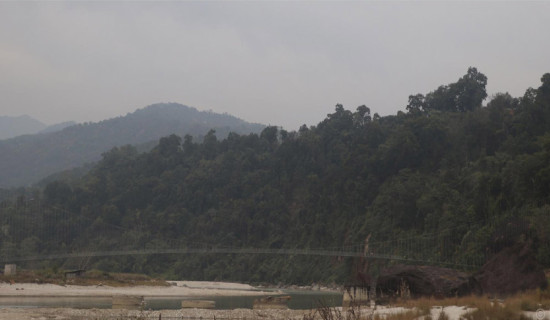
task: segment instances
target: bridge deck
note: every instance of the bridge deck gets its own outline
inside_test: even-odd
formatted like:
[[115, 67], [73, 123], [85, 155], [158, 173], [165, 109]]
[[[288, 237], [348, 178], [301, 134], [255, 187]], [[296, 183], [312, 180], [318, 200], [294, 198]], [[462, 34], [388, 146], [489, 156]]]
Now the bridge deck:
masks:
[[370, 252], [366, 254], [361, 251], [331, 250], [317, 249], [294, 249], [254, 248], [209, 247], [204, 247], [200, 248], [168, 248], [150, 249], [128, 250], [114, 250], [106, 251], [57, 253], [40, 255], [17, 257], [0, 257], [0, 261], [9, 262], [18, 262], [48, 260], [75, 258], [104, 257], [138, 255], [177, 254], [251, 254], [284, 255], [291, 256], [300, 255], [338, 257], [351, 257], [369, 259], [391, 260], [430, 264], [438, 264], [465, 267], [474, 267], [476, 266], [455, 263], [447, 261], [442, 261], [426, 260], [395, 255]]

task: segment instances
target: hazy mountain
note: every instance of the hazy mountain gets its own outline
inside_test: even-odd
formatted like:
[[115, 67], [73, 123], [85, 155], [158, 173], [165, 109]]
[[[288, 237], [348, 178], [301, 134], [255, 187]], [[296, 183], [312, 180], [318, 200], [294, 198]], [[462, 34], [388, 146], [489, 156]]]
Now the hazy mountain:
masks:
[[5, 116], [0, 116], [0, 139], [6, 139], [26, 134], [32, 134], [37, 133], [47, 127], [45, 124], [27, 115], [24, 115], [15, 117]]
[[49, 126], [37, 133], [49, 133], [62, 130], [63, 129], [67, 127], [72, 126], [76, 124], [76, 122], [72, 121], [66, 121], [68, 122], [64, 122], [52, 125]]
[[116, 146], [131, 144], [143, 144], [174, 133], [181, 136], [188, 134], [199, 137], [205, 135], [210, 129], [214, 129], [219, 137], [224, 137], [230, 132], [245, 134], [252, 132], [260, 132], [265, 126], [248, 123], [231, 115], [200, 111], [196, 109], [179, 104], [171, 103], [167, 104], [163, 103], [149, 106], [124, 116], [102, 121], [97, 123], [91, 123], [79, 124], [67, 127], [60, 131], [33, 135], [27, 135], [0, 141], [0, 187], [9, 187], [27, 185], [35, 182], [56, 172], [77, 167], [87, 163], [99, 160], [102, 153]]

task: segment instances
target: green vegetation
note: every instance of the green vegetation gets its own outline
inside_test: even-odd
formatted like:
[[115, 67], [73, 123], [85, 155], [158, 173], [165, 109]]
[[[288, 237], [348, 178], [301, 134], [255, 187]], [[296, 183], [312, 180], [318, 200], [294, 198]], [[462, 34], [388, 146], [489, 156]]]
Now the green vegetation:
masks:
[[[82, 251], [133, 248], [158, 248], [199, 243], [218, 246], [285, 248], [320, 248], [362, 243], [369, 234], [377, 241], [427, 235], [439, 237], [444, 246], [428, 248], [433, 257], [451, 257], [466, 264], [514, 242], [531, 242], [540, 263], [550, 268], [550, 74], [544, 74], [540, 88], [527, 90], [522, 98], [514, 98], [507, 94], [498, 94], [484, 107], [486, 77], [471, 67], [465, 76], [428, 94], [413, 97], [407, 112], [382, 118], [363, 105], [352, 112], [339, 105], [320, 124], [290, 132], [269, 126], [259, 134], [231, 134], [220, 140], [212, 130], [198, 143], [190, 135], [163, 137], [150, 152], [140, 153], [132, 146], [117, 147], [104, 154], [102, 160], [78, 182], [52, 181], [39, 191], [27, 190], [27, 195], [2, 203], [0, 242], [3, 255], [53, 252], [65, 248]], [[245, 255], [225, 255], [153, 256], [134, 256], [94, 258], [90, 266], [103, 270], [161, 275], [175, 279], [226, 280], [277, 283], [345, 282], [349, 279], [353, 263], [350, 259]], [[17, 232], [22, 212], [31, 216], [37, 207], [41, 207], [40, 223], [25, 226], [26, 232]], [[64, 219], [51, 220], [61, 213]], [[48, 225], [47, 221], [57, 221], [55, 226]]]

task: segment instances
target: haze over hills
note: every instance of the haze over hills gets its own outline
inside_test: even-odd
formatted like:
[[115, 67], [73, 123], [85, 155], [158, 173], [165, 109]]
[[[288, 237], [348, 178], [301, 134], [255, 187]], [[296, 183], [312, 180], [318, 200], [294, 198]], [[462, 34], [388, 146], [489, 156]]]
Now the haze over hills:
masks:
[[55, 132], [76, 124], [74, 121], [68, 121], [48, 126], [40, 121], [27, 115], [13, 117], [9, 116], [0, 116], [0, 140], [13, 138], [18, 136], [31, 134]]
[[43, 133], [41, 134], [48, 133], [49, 133], [62, 130], [67, 127], [72, 126], [78, 124], [74, 121], [67, 121], [65, 122], [60, 123], [52, 125], [51, 125], [40, 131], [37, 133]]
[[27, 115], [20, 116], [13, 117], [7, 116], [0, 116], [0, 139], [6, 139], [26, 134], [32, 134], [37, 133], [47, 128], [47, 125]]
[[214, 129], [218, 137], [224, 137], [230, 132], [244, 134], [260, 132], [265, 126], [249, 123], [230, 115], [203, 111], [176, 103], [159, 103], [138, 110], [127, 115], [94, 123], [87, 123], [70, 126], [60, 131], [40, 134], [22, 136], [0, 141], [0, 187], [12, 187], [28, 185], [57, 172], [77, 167], [87, 163], [99, 160], [102, 153], [116, 146], [131, 144], [136, 145], [157, 140], [161, 137], [172, 134], [199, 136], [204, 136], [209, 130]]

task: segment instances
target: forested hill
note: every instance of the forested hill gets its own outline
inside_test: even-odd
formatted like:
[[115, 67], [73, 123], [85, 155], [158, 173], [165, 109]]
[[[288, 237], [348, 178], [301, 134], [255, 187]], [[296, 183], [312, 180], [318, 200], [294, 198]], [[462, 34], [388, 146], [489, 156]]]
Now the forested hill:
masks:
[[16, 187], [30, 184], [56, 172], [80, 166], [86, 163], [101, 160], [101, 154], [116, 146], [128, 144], [141, 144], [153, 141], [157, 141], [160, 137], [172, 134], [202, 136], [213, 128], [220, 137], [225, 137], [230, 132], [234, 132], [247, 134], [251, 132], [260, 132], [264, 126], [257, 124], [251, 124], [230, 115], [202, 111], [179, 104], [172, 103], [152, 105], [125, 116], [102, 121], [97, 123], [88, 123], [70, 126], [60, 131], [33, 135], [28, 135], [0, 141], [0, 187]]
[[[63, 209], [75, 216], [83, 215], [94, 221], [120, 227], [119, 231], [107, 237], [92, 232], [85, 243], [114, 248], [135, 245], [144, 248], [152, 244], [160, 246], [176, 239], [183, 243], [279, 248], [335, 247], [344, 244], [361, 243], [370, 234], [378, 240], [429, 235], [445, 236], [447, 253], [462, 261], [488, 254], [491, 248], [510, 244], [498, 243], [501, 227], [515, 221], [530, 232], [519, 232], [514, 241], [528, 241], [532, 243], [539, 262], [550, 268], [550, 78], [550, 74], [544, 74], [540, 88], [527, 90], [523, 97], [514, 98], [507, 94], [498, 94], [484, 106], [486, 77], [473, 68], [457, 82], [442, 86], [427, 94], [412, 95], [405, 111], [393, 116], [380, 117], [362, 105], [352, 112], [339, 105], [318, 125], [291, 133], [269, 126], [259, 134], [231, 135], [221, 141], [210, 131], [199, 144], [189, 136], [181, 138], [175, 135], [161, 138], [159, 143], [151, 152], [140, 154], [131, 146], [111, 149], [79, 185], [69, 185], [61, 181], [51, 183], [43, 190], [44, 205]], [[350, 271], [349, 260], [294, 257], [238, 256], [158, 256], [150, 258], [108, 258], [95, 260], [94, 266], [103, 269], [164, 274], [174, 278], [307, 283], [313, 281], [346, 281]], [[441, 255], [441, 248], [430, 248], [434, 256]]]

